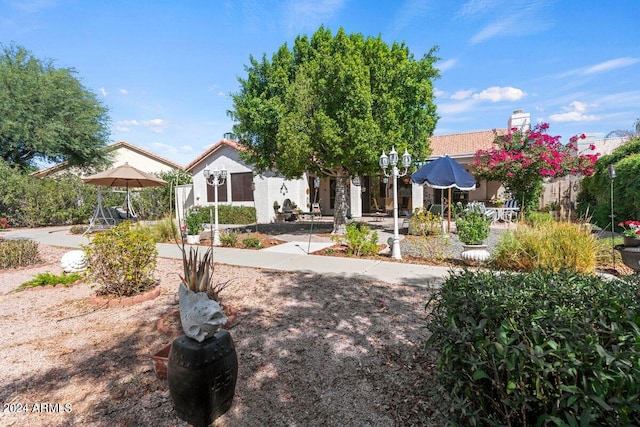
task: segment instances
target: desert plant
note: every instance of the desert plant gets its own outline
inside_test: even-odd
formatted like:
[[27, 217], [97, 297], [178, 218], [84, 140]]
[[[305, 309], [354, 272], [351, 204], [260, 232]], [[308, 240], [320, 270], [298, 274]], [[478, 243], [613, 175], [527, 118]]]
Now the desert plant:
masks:
[[565, 222], [553, 222], [536, 227], [529, 227], [522, 225], [516, 230], [512, 232], [507, 232], [502, 235], [493, 253], [492, 263], [496, 267], [504, 269], [524, 271], [532, 271], [538, 269], [557, 271], [567, 270], [583, 273], [593, 273], [595, 269], [595, 257], [597, 250], [596, 238], [582, 225]]
[[640, 310], [640, 281], [637, 275], [624, 280], [607, 281], [595, 276], [570, 273], [538, 272], [525, 274], [464, 271], [452, 274], [427, 306], [431, 312], [427, 326], [432, 334], [426, 345], [437, 359], [436, 377], [440, 392], [438, 404], [453, 425], [501, 425], [522, 426], [545, 425], [575, 426], [582, 425], [640, 425], [640, 407], [637, 397], [640, 392], [640, 328], [638, 317]]
[[238, 237], [237, 233], [231, 232], [224, 232], [220, 233], [220, 239], [222, 246], [227, 247], [235, 247], [237, 243]]
[[157, 242], [169, 242], [174, 240], [179, 237], [180, 234], [177, 226], [173, 218], [165, 217], [160, 221], [155, 224], [152, 228], [155, 237]]
[[462, 211], [456, 219], [456, 228], [458, 236], [461, 242], [468, 245], [474, 245], [481, 244], [488, 238], [490, 231], [491, 218], [490, 218], [482, 212], [480, 206], [475, 205], [471, 205]]
[[38, 252], [38, 243], [28, 239], [6, 240], [0, 239], [0, 269], [23, 267], [39, 263], [41, 261]]
[[408, 234], [413, 235], [420, 235], [424, 236], [442, 234], [443, 232], [442, 223], [442, 219], [439, 215], [435, 215], [427, 209], [423, 207], [414, 209], [413, 215], [409, 218]]
[[209, 247], [201, 257], [198, 248], [189, 247], [189, 252], [186, 251], [184, 243], [178, 246], [181, 248], [183, 263], [183, 275], [179, 275], [182, 282], [188, 289], [196, 293], [203, 292], [211, 299], [219, 303], [221, 302], [220, 293], [229, 285], [230, 281], [215, 283], [212, 282], [215, 266], [213, 259], [213, 248]]
[[526, 214], [525, 221], [528, 224], [533, 227], [540, 227], [545, 226], [555, 221], [552, 215], [547, 212], [529, 212]]
[[47, 273], [40, 273], [33, 279], [29, 281], [22, 283], [18, 288], [18, 290], [23, 290], [27, 288], [33, 287], [46, 286], [54, 286], [60, 284], [65, 285], [65, 286], [81, 280], [84, 276], [80, 272], [64, 273], [61, 275], [56, 275], [51, 273], [45, 272]]
[[96, 291], [97, 295], [124, 296], [131, 296], [145, 291], [154, 285], [156, 281], [153, 276], [156, 264], [157, 251], [155, 241], [148, 232], [134, 229], [129, 221], [126, 221], [116, 227], [106, 231], [96, 233], [88, 245], [82, 246], [86, 253], [89, 277], [99, 285]]
[[420, 237], [408, 236], [407, 239], [411, 244], [411, 252], [404, 252], [404, 255], [419, 257], [435, 261], [442, 261], [453, 256], [453, 252], [451, 246], [451, 241], [449, 237], [441, 232], [436, 234]]
[[243, 246], [246, 248], [261, 248], [262, 246], [261, 242], [260, 241], [257, 237], [247, 237], [249, 238], [244, 238], [242, 241]]
[[347, 250], [347, 255], [364, 256], [378, 255], [378, 236], [377, 232], [372, 232], [369, 227], [362, 223], [351, 223], [346, 226], [346, 234], [343, 236], [336, 236], [332, 237], [333, 240], [345, 245]]

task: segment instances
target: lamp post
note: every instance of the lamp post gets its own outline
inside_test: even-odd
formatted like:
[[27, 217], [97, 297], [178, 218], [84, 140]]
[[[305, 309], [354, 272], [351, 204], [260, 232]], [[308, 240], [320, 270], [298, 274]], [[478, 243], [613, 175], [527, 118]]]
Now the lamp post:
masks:
[[615, 269], [615, 253], [614, 232], [614, 202], [613, 195], [614, 197], [613, 186], [613, 182], [616, 177], [616, 173], [615, 168], [613, 164], [609, 164], [608, 169], [608, 175], [610, 179], [610, 198], [611, 220], [611, 233], [612, 255], [612, 261], [614, 271]]
[[[397, 182], [398, 178], [407, 175], [407, 172], [412, 160], [410, 155], [406, 150], [402, 157], [402, 166], [404, 167], [404, 171], [401, 175], [397, 166], [398, 162], [398, 153], [396, 152], [394, 146], [388, 156], [383, 152], [379, 159], [379, 164], [382, 169], [385, 176], [393, 178], [393, 210], [394, 230], [391, 257], [398, 260], [402, 259], [401, 255], [398, 222], [398, 209]], [[391, 164], [391, 174], [387, 174], [387, 169]]]
[[215, 214], [214, 219], [215, 221], [214, 226], [214, 230], [213, 243], [216, 247], [221, 245], [219, 233], [218, 206], [218, 187], [226, 182], [227, 172], [224, 166], [221, 170], [215, 169], [211, 172], [208, 168], [204, 169], [204, 175], [206, 179], [207, 184], [214, 187], [214, 208]]

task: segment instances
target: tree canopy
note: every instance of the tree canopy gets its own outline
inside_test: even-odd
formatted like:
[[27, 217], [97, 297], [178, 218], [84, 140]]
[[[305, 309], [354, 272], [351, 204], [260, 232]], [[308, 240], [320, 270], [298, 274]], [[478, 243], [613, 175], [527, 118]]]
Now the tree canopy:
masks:
[[436, 47], [416, 61], [405, 44], [393, 43], [390, 47], [380, 38], [365, 38], [360, 34], [347, 35], [342, 28], [333, 36], [330, 31], [322, 26], [312, 37], [298, 36], [291, 51], [285, 42], [269, 60], [264, 54], [261, 62], [250, 56], [250, 65], [245, 68], [248, 76], [239, 79], [241, 90], [233, 95], [233, 108], [228, 114], [236, 122], [233, 129], [239, 143], [245, 147], [245, 159], [255, 165], [258, 171], [276, 170], [288, 178], [300, 177], [304, 172], [337, 178], [336, 219], [346, 214], [346, 184], [350, 176], [379, 173], [378, 159], [383, 149], [389, 151], [393, 145], [400, 154], [406, 149], [418, 160], [429, 155], [428, 137], [432, 135], [438, 119], [433, 98], [433, 80], [440, 76], [434, 67]]
[[14, 167], [25, 169], [32, 167], [37, 161], [54, 162], [68, 161], [69, 165], [82, 167], [103, 164], [106, 154], [104, 148], [107, 143], [109, 134], [107, 108], [100, 103], [95, 95], [85, 88], [75, 76], [75, 70], [67, 68], [56, 68], [50, 60], [39, 60], [24, 48], [13, 46], [4, 47], [0, 53], [0, 157]]

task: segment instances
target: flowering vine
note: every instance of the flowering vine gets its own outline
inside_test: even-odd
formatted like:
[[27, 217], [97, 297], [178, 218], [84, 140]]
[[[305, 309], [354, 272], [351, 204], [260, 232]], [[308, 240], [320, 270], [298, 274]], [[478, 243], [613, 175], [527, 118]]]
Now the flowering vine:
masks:
[[[501, 181], [516, 198], [524, 202], [522, 206], [531, 207], [536, 203], [542, 186], [542, 180], [547, 177], [551, 178], [564, 176], [569, 174], [589, 176], [594, 173], [594, 166], [599, 154], [578, 154], [577, 143], [579, 139], [586, 139], [584, 134], [573, 136], [566, 145], [560, 142], [560, 136], [552, 136], [548, 134], [549, 125], [545, 122], [537, 125], [531, 130], [523, 131], [517, 128], [512, 128], [508, 134], [503, 136], [496, 135], [494, 142], [496, 147], [489, 150], [480, 150], [476, 152], [474, 163], [476, 168], [475, 173], [477, 177], [495, 181]], [[592, 144], [591, 151], [595, 148]]]

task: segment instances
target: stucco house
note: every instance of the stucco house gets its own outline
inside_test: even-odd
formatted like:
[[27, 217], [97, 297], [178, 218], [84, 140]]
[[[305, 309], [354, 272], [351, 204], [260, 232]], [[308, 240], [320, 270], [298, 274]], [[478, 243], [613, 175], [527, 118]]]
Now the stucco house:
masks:
[[[113, 161], [110, 167], [116, 167], [126, 163], [138, 169], [148, 173], [171, 172], [171, 171], [184, 170], [182, 166], [158, 155], [154, 154], [126, 141], [120, 141], [109, 145], [105, 148], [112, 154]], [[62, 162], [49, 167], [35, 172], [31, 175], [42, 178], [59, 174], [70, 171], [80, 173], [70, 168], [67, 162]]]

